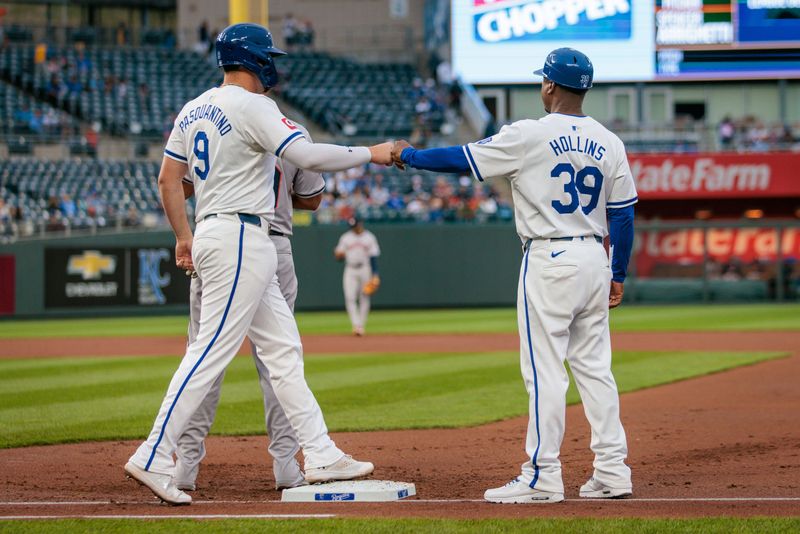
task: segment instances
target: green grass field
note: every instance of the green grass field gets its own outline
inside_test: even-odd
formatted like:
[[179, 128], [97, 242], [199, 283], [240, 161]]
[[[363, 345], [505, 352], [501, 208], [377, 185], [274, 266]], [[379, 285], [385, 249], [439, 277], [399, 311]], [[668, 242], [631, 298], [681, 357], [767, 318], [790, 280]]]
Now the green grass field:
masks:
[[[611, 323], [613, 331], [747, 331], [770, 330], [800, 330], [800, 304], [775, 305], [759, 304], [755, 305], [683, 306], [624, 306], [611, 312]], [[373, 334], [418, 333], [465, 333], [516, 332], [516, 310], [509, 308], [492, 309], [375, 311], [370, 315], [369, 332]], [[157, 336], [185, 334], [187, 319], [183, 316], [158, 316], [154, 317], [12, 321], [0, 321], [0, 339], [20, 338], [114, 336]], [[345, 312], [307, 312], [296, 315], [302, 334], [348, 333], [350, 328]]]
[[212, 534], [281, 532], [346, 533], [379, 534], [384, 533], [397, 534], [434, 532], [438, 534], [459, 534], [471, 532], [498, 533], [524, 532], [528, 534], [550, 533], [569, 534], [598, 534], [603, 533], [630, 534], [712, 534], [777, 533], [797, 532], [800, 527], [800, 518], [761, 518], [743, 519], [721, 518], [685, 519], [557, 519], [532, 518], [468, 520], [411, 519], [372, 519], [259, 520], [252, 519], [200, 521], [190, 520], [70, 520], [0, 521], [0, 532], [11, 532], [29, 534], [48, 534], [58, 532], [100, 532], [110, 534], [138, 534], [142, 532], [172, 534], [201, 531]]
[[[332, 431], [416, 428], [451, 428], [481, 424], [526, 414], [527, 398], [518, 367], [519, 354], [512, 352], [495, 353], [316, 355], [307, 358], [306, 373]], [[176, 356], [0, 360], [0, 448], [106, 439], [142, 439], [148, 431], [177, 362]], [[465, 532], [654, 533], [714, 533], [787, 532], [800, 530], [799, 518], [615, 519], [543, 519], [532, 517], [512, 520], [346, 519], [280, 521], [276, 520], [232, 519], [207, 521], [179, 520], [64, 520], [0, 521], [0, 532], [44, 533], [85, 531], [115, 533], [140, 532], [270, 532], [274, 531], [396, 533], [416, 532], [459, 533]], [[800, 330], [800, 306], [743, 305], [735, 306], [627, 307], [612, 312], [612, 328], [616, 331], [731, 331]], [[780, 358], [781, 353], [617, 351], [614, 355], [614, 371], [622, 393]], [[185, 335], [186, 318], [176, 317], [85, 319], [37, 321], [0, 321], [0, 341], [14, 338]], [[516, 332], [516, 318], [514, 309], [388, 311], [372, 313], [369, 333], [427, 333]], [[263, 434], [263, 408], [254, 365], [249, 357], [239, 357], [228, 369], [214, 433], [234, 435]], [[304, 334], [346, 333], [350, 330], [344, 312], [300, 313], [297, 319]], [[579, 401], [573, 384], [567, 396], [570, 403]]]
[[[306, 376], [326, 415], [327, 424], [333, 431], [414, 428], [448, 428], [475, 425], [522, 415], [527, 411], [527, 397], [520, 376], [517, 352], [461, 354], [391, 354], [315, 356], [307, 358]], [[150, 427], [177, 361], [174, 357], [99, 358], [0, 360], [0, 447], [106, 439], [143, 438]], [[621, 392], [636, 390], [779, 357], [779, 353], [616, 352], [614, 370]], [[228, 367], [215, 434], [263, 434], [263, 409], [255, 368], [250, 357], [239, 357]], [[574, 386], [567, 395], [570, 403], [579, 401]]]

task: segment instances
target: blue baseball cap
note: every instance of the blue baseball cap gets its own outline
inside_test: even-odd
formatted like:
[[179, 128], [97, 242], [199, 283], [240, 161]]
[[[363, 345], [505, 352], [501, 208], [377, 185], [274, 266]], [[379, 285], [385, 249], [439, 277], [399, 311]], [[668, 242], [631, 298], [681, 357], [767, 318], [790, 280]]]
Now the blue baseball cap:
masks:
[[559, 85], [578, 90], [587, 90], [593, 87], [593, 65], [587, 56], [580, 51], [570, 48], [560, 48], [551, 52], [547, 57], [543, 68], [534, 72], [535, 75], [541, 76]]

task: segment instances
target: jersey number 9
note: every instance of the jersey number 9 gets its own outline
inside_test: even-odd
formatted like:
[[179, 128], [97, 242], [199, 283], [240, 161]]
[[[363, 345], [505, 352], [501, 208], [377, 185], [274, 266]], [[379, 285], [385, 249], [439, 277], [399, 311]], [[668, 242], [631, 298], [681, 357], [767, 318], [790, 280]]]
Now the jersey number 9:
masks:
[[[570, 180], [564, 184], [564, 192], [570, 195], [570, 202], [566, 204], [557, 199], [550, 202], [556, 211], [561, 214], [570, 214], [575, 212], [580, 206], [584, 214], [588, 215], [597, 207], [603, 183], [603, 175], [597, 167], [591, 166], [585, 167], [576, 173], [574, 166], [570, 163], [560, 163], [551, 170], [551, 178], [558, 178], [566, 174]], [[581, 203], [579, 194], [590, 196], [589, 201], [584, 207]], [[589, 176], [593, 177], [593, 182], [590, 186], [585, 179]]]
[[197, 164], [193, 169], [200, 180], [205, 180], [207, 177], [210, 170], [209, 147], [208, 137], [204, 131], [198, 131], [194, 138], [194, 144], [193, 151], [195, 156], [198, 160], [198, 164], [202, 162], [203, 166], [202, 170]]

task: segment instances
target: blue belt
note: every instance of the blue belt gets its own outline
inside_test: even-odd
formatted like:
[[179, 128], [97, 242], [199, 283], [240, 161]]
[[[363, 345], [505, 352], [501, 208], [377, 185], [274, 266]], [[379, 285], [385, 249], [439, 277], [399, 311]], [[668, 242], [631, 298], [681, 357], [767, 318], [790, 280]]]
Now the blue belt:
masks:
[[[234, 215], [236, 215], [242, 223], [247, 223], [259, 227], [261, 226], [261, 218], [256, 215], [243, 213], [239, 213]], [[207, 220], [219, 216], [216, 214], [210, 214], [205, 216], [203, 220]]]
[[[549, 238], [549, 241], [554, 242], [564, 242], [578, 240], [583, 241], [587, 239], [594, 239], [598, 243], [603, 244], [603, 238], [594, 234], [593, 236], [573, 236], [567, 237]], [[523, 250], [526, 251], [530, 246], [533, 240], [534, 239], [528, 239], [523, 246]]]
[[[590, 237], [578, 236], [580, 237], [569, 237], [551, 238], [550, 241], [553, 242], [558, 242], [578, 240], [583, 241], [590, 238]], [[602, 244], [603, 240], [600, 236], [595, 235], [591, 237], [597, 242]]]

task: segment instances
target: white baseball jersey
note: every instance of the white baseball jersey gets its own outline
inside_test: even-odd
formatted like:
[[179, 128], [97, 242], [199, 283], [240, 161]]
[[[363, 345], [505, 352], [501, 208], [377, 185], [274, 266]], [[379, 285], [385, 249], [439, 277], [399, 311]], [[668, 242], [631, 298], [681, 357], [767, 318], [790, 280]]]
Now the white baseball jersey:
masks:
[[197, 223], [210, 214], [223, 214], [245, 213], [259, 215], [271, 221], [275, 206], [273, 180], [276, 159], [289, 144], [304, 135], [296, 126], [283, 116], [275, 103], [267, 96], [253, 93], [233, 84], [208, 90], [185, 105], [177, 117], [165, 149], [165, 155], [188, 165], [188, 172], [194, 187], [197, 205], [195, 214]]
[[370, 231], [366, 230], [359, 234], [352, 230], [349, 230], [341, 236], [339, 241], [335, 249], [335, 253], [345, 253], [345, 266], [357, 268], [368, 264], [370, 257], [376, 257], [380, 255], [380, 250], [377, 239]]
[[[296, 166], [284, 159], [279, 159], [276, 166], [275, 173], [274, 190], [276, 194], [275, 199], [275, 214], [269, 227], [287, 236], [292, 235], [292, 220], [293, 214], [292, 195], [304, 198], [314, 197], [324, 191], [326, 185], [323, 176], [319, 173], [297, 168]], [[312, 142], [311, 138], [306, 129], [298, 124], [298, 130], [305, 136], [308, 141]]]
[[474, 176], [481, 181], [485, 178], [507, 178], [511, 181], [517, 231], [523, 242], [533, 238], [551, 238], [595, 235], [605, 237], [608, 233], [605, 208], [621, 208], [637, 203], [637, 194], [622, 140], [591, 117], [552, 113], [539, 120], [522, 120], [503, 127], [498, 134], [478, 142], [465, 145], [464, 150]]

